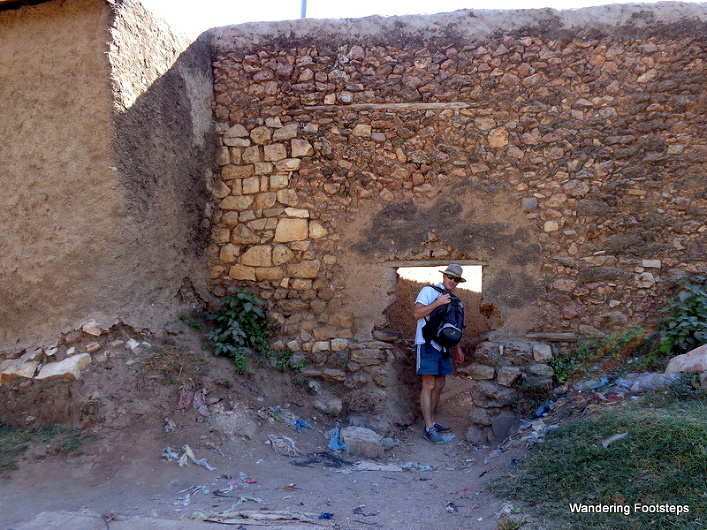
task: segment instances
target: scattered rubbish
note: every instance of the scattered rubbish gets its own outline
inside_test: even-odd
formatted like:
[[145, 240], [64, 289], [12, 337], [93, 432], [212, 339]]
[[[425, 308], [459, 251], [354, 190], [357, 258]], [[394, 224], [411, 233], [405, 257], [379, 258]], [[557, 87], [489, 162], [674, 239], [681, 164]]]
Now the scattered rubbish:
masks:
[[324, 452], [309, 453], [303, 456], [307, 457], [306, 460], [300, 461], [290, 461], [291, 464], [302, 467], [309, 467], [310, 464], [318, 463], [323, 463], [324, 466], [329, 467], [334, 467], [339, 468], [345, 466], [353, 465], [353, 462], [345, 460], [329, 452], [323, 451]]
[[363, 508], [367, 508], [365, 504], [361, 504], [353, 509], [353, 513], [358, 515], [362, 515], [368, 517], [377, 516], [381, 512], [374, 512], [366, 513]]
[[221, 456], [226, 456], [221, 449], [220, 446], [218, 446], [214, 448], [214, 452], [215, 452]]
[[295, 443], [291, 438], [284, 436], [268, 435], [269, 441], [275, 453], [280, 455], [291, 456], [295, 456], [301, 454]]
[[291, 484], [287, 484], [281, 488], [284, 490], [287, 491], [293, 491], [299, 489], [299, 488], [298, 484], [294, 483], [289, 483]]
[[332, 513], [324, 512], [318, 516], [318, 519], [324, 519], [329, 520], [327, 519], [332, 519], [334, 515], [334, 513]]
[[193, 400], [193, 408], [197, 410], [199, 414], [205, 417], [209, 417], [210, 413], [208, 409], [206, 397], [207, 391], [204, 387], [194, 393]]
[[609, 445], [616, 441], [620, 440], [624, 438], [629, 435], [628, 431], [623, 433], [617, 434], [610, 437], [605, 440], [602, 441], [602, 446], [607, 449]]
[[178, 494], [185, 494], [182, 498], [175, 503], [176, 505], [187, 506], [191, 503], [191, 497], [196, 494], [200, 493], [207, 496], [210, 492], [206, 486], [195, 485], [188, 488], [179, 491]]
[[450, 442], [456, 438], [456, 435], [450, 434], [440, 434], [441, 437], [444, 441], [446, 443]]
[[515, 459], [515, 458], [510, 460], [510, 466], [513, 467], [517, 467], [517, 465], [525, 461], [522, 459]]
[[167, 417], [165, 417], [163, 421], [164, 422], [164, 426], [165, 432], [172, 432], [176, 429], [176, 425], [174, 421]]
[[400, 465], [392, 464], [381, 464], [373, 462], [362, 461], [355, 464], [354, 469], [356, 471], [374, 471], [397, 472], [402, 472], [403, 470]]
[[167, 446], [163, 451], [162, 457], [167, 459], [168, 463], [169, 462], [175, 459], [179, 458], [179, 456], [178, 452], [174, 451], [170, 446]]
[[302, 419], [298, 419], [295, 424], [295, 428], [297, 432], [302, 432], [302, 429], [306, 428], [308, 429], [312, 429], [312, 427], [307, 421]]
[[616, 382], [615, 389], [618, 392], [632, 393], [633, 394], [659, 390], [664, 387], [674, 383], [680, 378], [680, 374], [673, 374], [642, 372], [642, 373], [637, 372], [630, 373]]
[[325, 433], [325, 437], [330, 440], [327, 446], [330, 449], [334, 451], [341, 451], [348, 452], [349, 448], [341, 441], [340, 434], [340, 428], [337, 427]]
[[416, 471], [420, 472], [433, 471], [433, 467], [429, 465], [423, 465], [418, 463], [412, 462], [408, 462], [401, 465], [402, 471]]
[[182, 385], [180, 389], [180, 394], [177, 405], [177, 410], [185, 411], [190, 406], [192, 402], [194, 397], [195, 391], [193, 387], [193, 382], [190, 380], [189, 382]]
[[458, 512], [458, 506], [453, 502], [451, 501], [447, 503], [446, 507], [446, 511], [450, 513], [454, 513]]
[[180, 467], [188, 466], [190, 460], [194, 463], [203, 467], [210, 471], [218, 469], [208, 464], [209, 463], [203, 458], [197, 460], [192, 450], [188, 445], [184, 445], [182, 448], [183, 453], [181, 455], [169, 446], [166, 447], [163, 451], [162, 457], [165, 458], [169, 462], [175, 459], [178, 459], [178, 463]]
[[221, 398], [211, 398], [207, 399], [206, 395], [208, 392], [206, 388], [203, 388], [197, 391], [195, 390], [193, 380], [188, 380], [190, 381], [182, 385], [176, 409], [183, 412], [191, 406], [202, 416], [206, 418], [211, 417], [207, 406], [217, 403]]
[[269, 408], [270, 413], [277, 419], [282, 422], [291, 427], [296, 428], [299, 418], [294, 414], [290, 411], [284, 409], [279, 406]]

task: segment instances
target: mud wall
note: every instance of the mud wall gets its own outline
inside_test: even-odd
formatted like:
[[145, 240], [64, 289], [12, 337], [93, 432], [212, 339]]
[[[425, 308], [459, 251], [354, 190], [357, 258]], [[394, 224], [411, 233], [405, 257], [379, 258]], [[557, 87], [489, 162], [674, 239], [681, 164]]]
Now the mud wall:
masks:
[[29, 345], [42, 345], [92, 319], [107, 327], [119, 321], [141, 328], [158, 325], [178, 315], [178, 308], [205, 289], [204, 252], [208, 231], [204, 223], [208, 216], [206, 178], [211, 172], [213, 147], [210, 108], [212, 86], [207, 43], [178, 38], [134, 1], [68, 0], [50, 2], [0, 12], [0, 120], [7, 134], [0, 156], [0, 179], [5, 190], [0, 201], [0, 352], [13, 353]]

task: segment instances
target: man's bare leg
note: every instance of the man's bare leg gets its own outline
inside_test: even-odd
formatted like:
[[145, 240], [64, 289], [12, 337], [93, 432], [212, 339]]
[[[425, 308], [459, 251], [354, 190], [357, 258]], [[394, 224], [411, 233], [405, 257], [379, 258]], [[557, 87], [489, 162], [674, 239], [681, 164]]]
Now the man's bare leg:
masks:
[[434, 410], [439, 400], [439, 393], [441, 389], [437, 392], [435, 390], [437, 386], [436, 380], [439, 376], [431, 375], [422, 375], [421, 378], [422, 386], [420, 394], [420, 401], [421, 411], [425, 425], [425, 429], [432, 428], [434, 423]]

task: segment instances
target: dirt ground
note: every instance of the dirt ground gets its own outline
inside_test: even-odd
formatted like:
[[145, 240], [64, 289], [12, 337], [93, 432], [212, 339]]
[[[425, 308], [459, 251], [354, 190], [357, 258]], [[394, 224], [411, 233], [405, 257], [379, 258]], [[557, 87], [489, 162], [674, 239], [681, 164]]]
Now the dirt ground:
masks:
[[[523, 448], [500, 452], [472, 446], [463, 440], [469, 416], [460, 397], [467, 385], [464, 379], [451, 377], [440, 408], [439, 421], [453, 426], [456, 438], [447, 444], [433, 445], [422, 438], [419, 424], [388, 434], [396, 443], [381, 458], [368, 459], [328, 449], [328, 430], [349, 425], [343, 419], [326, 416], [313, 409], [305, 384], [292, 384], [292, 377], [264, 368], [252, 376], [236, 376], [229, 361], [206, 353], [195, 356], [193, 350], [183, 363], [165, 368], [163, 352], [141, 352], [140, 370], [118, 370], [117, 366], [134, 366], [133, 356], [114, 351], [108, 362], [95, 367], [80, 380], [85, 392], [99, 388], [103, 397], [113, 403], [104, 421], [86, 430], [98, 438], [84, 445], [81, 456], [56, 455], [41, 445], [33, 445], [24, 455], [19, 468], [0, 477], [0, 530], [10, 530], [44, 512], [88, 510], [105, 516], [107, 529], [111, 520], [136, 516], [185, 521], [195, 514], [218, 514], [230, 509], [242, 512], [309, 514], [317, 524], [337, 528], [419, 529], [440, 526], [451, 530], [462, 529], [490, 530], [498, 528], [499, 515], [505, 503], [485, 490], [490, 481], [507, 469], [512, 458], [523, 458]], [[193, 408], [176, 411], [182, 383], [201, 371], [197, 387], [211, 388], [207, 396], [220, 402], [209, 405], [210, 417], [205, 417]], [[300, 432], [275, 418], [267, 411], [279, 405], [311, 425]], [[180, 466], [176, 458], [170, 461], [162, 455], [168, 446], [180, 455], [187, 444], [196, 459], [206, 463]], [[277, 454], [272, 436], [295, 443], [297, 455]], [[362, 470], [362, 463], [392, 466], [375, 470]]]

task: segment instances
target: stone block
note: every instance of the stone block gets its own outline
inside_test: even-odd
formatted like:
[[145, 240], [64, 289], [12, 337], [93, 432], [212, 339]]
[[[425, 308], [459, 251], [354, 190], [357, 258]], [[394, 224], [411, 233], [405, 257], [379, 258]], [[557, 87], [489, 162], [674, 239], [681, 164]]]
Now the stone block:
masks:
[[316, 279], [321, 265], [320, 260], [309, 260], [299, 263], [295, 263], [287, 265], [287, 272], [290, 277], [297, 278]]
[[465, 440], [473, 445], [479, 446], [488, 445], [491, 433], [491, 429], [488, 427], [479, 426], [475, 425], [471, 425], [467, 430], [465, 434]]
[[346, 373], [342, 370], [329, 368], [325, 368], [325, 369], [321, 371], [321, 377], [325, 380], [331, 382], [343, 382], [346, 378]]
[[553, 356], [551, 345], [544, 343], [533, 344], [533, 357], [536, 362], [543, 363], [547, 363]]
[[233, 279], [239, 280], [252, 281], [256, 281], [255, 268], [237, 264], [229, 268], [229, 277]]
[[219, 203], [219, 207], [223, 210], [229, 210], [242, 211], [247, 209], [253, 204], [254, 198], [251, 196], [228, 196]]
[[270, 267], [273, 265], [272, 256], [273, 248], [269, 245], [255, 245], [247, 249], [241, 257], [241, 264], [254, 267]]
[[289, 184], [289, 175], [272, 175], [269, 177], [270, 181], [270, 189], [274, 191], [278, 191], [278, 190], [286, 188]]
[[472, 387], [471, 392], [472, 399], [475, 406], [487, 407], [495, 407], [499, 408], [512, 404], [518, 397], [518, 391], [514, 389], [496, 384], [490, 381], [476, 381]]
[[248, 131], [244, 126], [240, 124], [236, 124], [229, 128], [223, 135], [224, 138], [244, 138], [248, 137]]
[[477, 363], [473, 363], [463, 368], [464, 372], [468, 374], [472, 379], [479, 380], [489, 380], [493, 379], [496, 371], [494, 367], [482, 364]]
[[331, 344], [332, 350], [333, 351], [337, 352], [345, 350], [348, 347], [349, 343], [348, 339], [339, 338], [335, 338], [331, 340]]
[[343, 409], [343, 401], [340, 399], [334, 398], [336, 399], [322, 400], [315, 400], [312, 404], [314, 408], [327, 415], [336, 417], [340, 415]]
[[316, 221], [311, 221], [309, 225], [309, 237], [312, 239], [320, 239], [327, 236], [329, 232], [320, 222]]
[[243, 165], [239, 166], [233, 165], [226, 165], [221, 168], [221, 179], [226, 180], [242, 179], [250, 177], [254, 174], [254, 165]]
[[537, 363], [538, 364], [533, 364], [527, 367], [527, 371], [531, 374], [546, 378], [551, 378], [554, 373], [551, 367], [547, 364]]
[[497, 379], [498, 384], [503, 386], [510, 387], [518, 378], [521, 374], [521, 369], [517, 367], [502, 367], [498, 369], [497, 375]]
[[40, 363], [37, 360], [24, 362], [20, 358], [11, 362], [0, 370], [0, 386], [8, 381], [16, 379], [29, 379], [33, 378]]
[[292, 140], [291, 145], [291, 152], [293, 158], [297, 158], [305, 156], [310, 156], [314, 154], [313, 148], [309, 141], [302, 139], [297, 138]]
[[279, 143], [268, 145], [264, 146], [264, 157], [266, 161], [275, 162], [287, 158], [287, 154], [286, 145]]
[[250, 137], [253, 142], [260, 145], [264, 145], [270, 142], [272, 135], [272, 131], [267, 127], [263, 126], [259, 126], [254, 128], [250, 133]]
[[277, 267], [257, 267], [255, 270], [256, 281], [261, 281], [268, 280], [273, 281], [278, 281], [284, 278], [284, 272], [281, 268]]
[[301, 165], [301, 160], [297, 158], [289, 158], [287, 159], [280, 160], [275, 163], [275, 167], [276, 171], [281, 172], [291, 172], [299, 170]]
[[473, 355], [473, 359], [478, 363], [496, 367], [502, 363], [501, 345], [493, 342], [481, 342], [476, 348]]
[[491, 424], [491, 417], [490, 410], [486, 408], [475, 406], [473, 406], [469, 413], [469, 417], [472, 423], [479, 425], [490, 426]]
[[279, 220], [275, 233], [275, 242], [283, 243], [293, 241], [306, 240], [309, 234], [308, 227], [308, 220], [299, 218], [284, 218]]
[[92, 361], [90, 354], [85, 353], [76, 355], [55, 363], [48, 363], [42, 366], [39, 373], [35, 378], [37, 380], [42, 380], [65, 379], [76, 380], [80, 378], [81, 370], [85, 369]]
[[518, 421], [518, 416], [510, 410], [504, 410], [492, 418], [491, 431], [492, 437], [490, 440], [491, 443], [499, 443], [506, 439], [512, 432]]
[[378, 458], [382, 455], [383, 449], [381, 444], [382, 436], [378, 434], [373, 430], [362, 427], [346, 427], [340, 431], [340, 440], [348, 447], [349, 452], [360, 457], [369, 458]]
[[290, 140], [297, 137], [298, 133], [299, 124], [295, 123], [290, 123], [276, 130], [275, 130], [272, 136], [272, 141], [279, 141]]
[[350, 360], [364, 366], [368, 366], [379, 365], [384, 361], [386, 357], [383, 351], [375, 349], [361, 349], [359, 350], [353, 350], [350, 355]]

